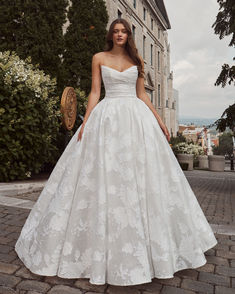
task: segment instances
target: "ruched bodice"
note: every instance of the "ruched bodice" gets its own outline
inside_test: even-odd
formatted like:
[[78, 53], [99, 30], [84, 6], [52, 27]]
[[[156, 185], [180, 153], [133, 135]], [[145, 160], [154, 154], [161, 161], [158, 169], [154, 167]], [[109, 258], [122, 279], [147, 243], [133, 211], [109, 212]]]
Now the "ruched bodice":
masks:
[[105, 88], [105, 97], [103, 98], [125, 98], [129, 97], [133, 98], [137, 98], [136, 93], [136, 82], [138, 74], [137, 66], [132, 66], [121, 72], [110, 67], [105, 66], [101, 65], [102, 76]]

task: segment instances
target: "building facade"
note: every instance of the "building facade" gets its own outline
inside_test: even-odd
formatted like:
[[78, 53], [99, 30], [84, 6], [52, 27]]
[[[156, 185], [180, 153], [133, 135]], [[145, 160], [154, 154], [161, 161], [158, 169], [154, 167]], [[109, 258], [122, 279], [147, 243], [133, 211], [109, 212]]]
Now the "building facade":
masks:
[[176, 104], [178, 107], [178, 101], [175, 100], [173, 93], [173, 73], [170, 69], [170, 46], [168, 42], [168, 35], [167, 30], [171, 28], [163, 0], [105, 0], [107, 9], [109, 16], [108, 29], [112, 21], [118, 17], [124, 18], [130, 23], [137, 48], [139, 53], [144, 60], [145, 66], [145, 89], [152, 103], [166, 125], [171, 135], [176, 136], [178, 128], [178, 113], [176, 109]]

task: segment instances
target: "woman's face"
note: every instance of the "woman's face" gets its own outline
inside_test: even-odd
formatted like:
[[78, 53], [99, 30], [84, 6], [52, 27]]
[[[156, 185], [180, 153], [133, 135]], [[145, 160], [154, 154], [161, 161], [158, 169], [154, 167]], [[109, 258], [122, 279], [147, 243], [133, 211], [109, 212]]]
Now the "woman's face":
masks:
[[126, 41], [127, 43], [128, 33], [124, 25], [120, 23], [116, 24], [115, 25], [113, 31], [113, 43], [118, 46], [125, 46]]

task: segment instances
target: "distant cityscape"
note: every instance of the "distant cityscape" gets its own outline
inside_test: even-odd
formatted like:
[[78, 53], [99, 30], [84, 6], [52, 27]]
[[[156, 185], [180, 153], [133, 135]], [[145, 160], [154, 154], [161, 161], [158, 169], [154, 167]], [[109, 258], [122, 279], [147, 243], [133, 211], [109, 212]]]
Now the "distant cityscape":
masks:
[[200, 118], [184, 117], [179, 117], [179, 124], [190, 125], [195, 125], [199, 127], [202, 127], [213, 123], [219, 118]]

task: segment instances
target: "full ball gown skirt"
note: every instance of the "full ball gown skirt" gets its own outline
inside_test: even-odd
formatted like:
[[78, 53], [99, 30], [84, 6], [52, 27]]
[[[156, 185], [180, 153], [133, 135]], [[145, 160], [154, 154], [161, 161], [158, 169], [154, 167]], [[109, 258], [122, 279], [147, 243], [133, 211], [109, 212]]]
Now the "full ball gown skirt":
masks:
[[80, 125], [58, 161], [38, 199], [28, 217], [15, 246], [16, 252], [27, 268], [32, 272], [40, 275], [57, 276], [64, 278], [88, 278], [91, 284], [108, 284], [124, 286], [151, 282], [152, 278], [172, 278], [177, 271], [188, 268], [198, 268], [206, 263], [204, 252], [217, 244], [215, 236], [173, 152], [154, 115], [147, 105], [136, 96], [136, 82], [138, 75], [137, 67], [133, 66], [122, 72], [106, 66], [100, 66], [106, 93], [105, 97], [93, 108], [85, 125], [81, 141], [77, 141]]

